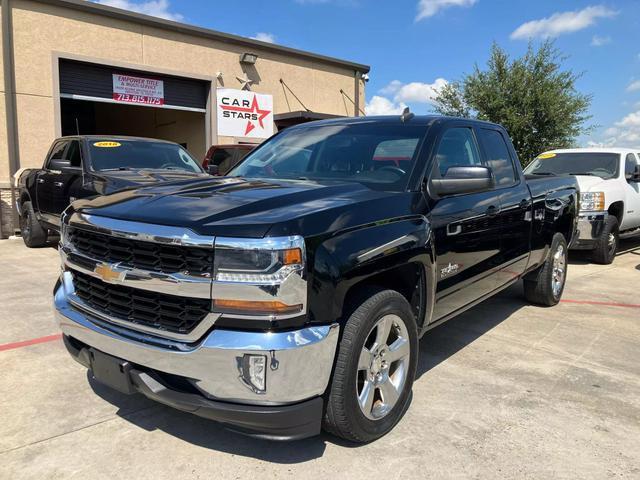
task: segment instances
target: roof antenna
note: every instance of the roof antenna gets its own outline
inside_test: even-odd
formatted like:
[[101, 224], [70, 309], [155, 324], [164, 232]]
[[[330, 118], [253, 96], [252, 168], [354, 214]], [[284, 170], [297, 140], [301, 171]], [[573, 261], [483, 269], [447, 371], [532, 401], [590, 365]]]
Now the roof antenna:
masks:
[[410, 120], [415, 116], [414, 113], [410, 112], [410, 111], [409, 107], [405, 107], [400, 117], [400, 120], [404, 123], [405, 123]]

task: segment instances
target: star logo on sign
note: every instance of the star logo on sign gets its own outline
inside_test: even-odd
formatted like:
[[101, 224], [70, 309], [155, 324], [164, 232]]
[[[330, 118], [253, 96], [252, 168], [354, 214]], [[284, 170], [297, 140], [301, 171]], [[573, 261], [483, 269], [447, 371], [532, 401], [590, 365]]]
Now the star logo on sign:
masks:
[[[220, 107], [224, 110], [246, 113], [253, 114], [257, 114], [257, 121], [260, 127], [264, 129], [263, 119], [271, 113], [271, 110], [260, 109], [257, 98], [254, 94], [252, 102], [250, 107], [244, 107], [228, 105], [223, 105]], [[252, 120], [248, 120], [247, 123], [244, 134], [245, 136], [254, 129], [257, 127]]]

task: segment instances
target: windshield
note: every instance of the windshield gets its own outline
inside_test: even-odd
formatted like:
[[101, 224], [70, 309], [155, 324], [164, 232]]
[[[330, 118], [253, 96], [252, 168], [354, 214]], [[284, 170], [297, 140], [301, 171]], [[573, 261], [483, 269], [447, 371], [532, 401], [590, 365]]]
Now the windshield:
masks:
[[620, 155], [615, 153], [591, 152], [572, 152], [570, 153], [544, 153], [537, 157], [525, 170], [525, 174], [530, 174], [547, 175], [554, 174], [589, 175], [596, 176], [606, 179], [617, 177], [620, 160]]
[[176, 144], [157, 141], [132, 140], [92, 139], [88, 144], [92, 168], [97, 171], [138, 169], [158, 169], [179, 170], [191, 172], [202, 172], [201, 168], [195, 159], [183, 148]]
[[279, 134], [252, 152], [227, 175], [257, 178], [319, 180], [335, 180], [361, 183], [375, 189], [391, 191], [402, 191], [406, 188], [410, 174], [415, 162], [420, 141], [426, 129], [420, 126], [362, 123], [353, 125], [312, 126], [287, 130]]

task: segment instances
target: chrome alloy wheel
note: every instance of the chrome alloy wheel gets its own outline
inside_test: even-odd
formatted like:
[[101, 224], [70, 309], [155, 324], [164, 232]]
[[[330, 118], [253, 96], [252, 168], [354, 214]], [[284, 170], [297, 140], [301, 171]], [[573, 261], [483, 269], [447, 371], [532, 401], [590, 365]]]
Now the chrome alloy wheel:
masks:
[[553, 293], [556, 298], [559, 297], [562, 291], [565, 280], [566, 270], [566, 252], [563, 245], [559, 245], [553, 256], [552, 275], [552, 287]]
[[397, 402], [402, 392], [406, 382], [411, 352], [408, 331], [404, 322], [398, 315], [390, 314], [380, 318], [370, 331], [360, 354], [358, 365], [356, 394], [361, 411], [369, 420], [378, 420], [386, 416], [393, 408]]
[[607, 239], [608, 248], [611, 255], [614, 255], [617, 248], [617, 241], [615, 233], [611, 232], [610, 232]]

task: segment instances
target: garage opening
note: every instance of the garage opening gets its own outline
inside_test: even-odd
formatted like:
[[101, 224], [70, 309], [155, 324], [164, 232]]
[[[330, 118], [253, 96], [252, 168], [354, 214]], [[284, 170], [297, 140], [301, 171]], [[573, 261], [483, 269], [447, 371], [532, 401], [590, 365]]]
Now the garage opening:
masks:
[[62, 135], [86, 134], [139, 136], [163, 139], [179, 143], [189, 150], [195, 158], [204, 158], [207, 148], [207, 120], [206, 109], [210, 83], [199, 80], [155, 74], [67, 60], [60, 60], [60, 104]]

